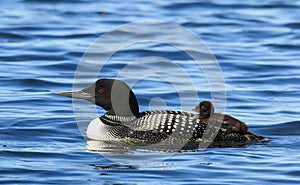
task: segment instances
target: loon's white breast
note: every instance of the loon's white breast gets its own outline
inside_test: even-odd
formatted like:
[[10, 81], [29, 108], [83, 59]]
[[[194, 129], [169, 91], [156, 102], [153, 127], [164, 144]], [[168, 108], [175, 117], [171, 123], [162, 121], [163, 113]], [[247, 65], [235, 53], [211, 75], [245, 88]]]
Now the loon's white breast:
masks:
[[[87, 129], [86, 134], [89, 139], [96, 140], [110, 140], [108, 141], [118, 140], [122, 138], [122, 137], [123, 136], [116, 132], [116, 130], [118, 131], [124, 129], [122, 128], [126, 126], [120, 126], [116, 124], [115, 126], [111, 125], [108, 125], [102, 122], [102, 120], [98, 117], [97, 117], [90, 122]], [[128, 131], [127, 128], [126, 131]], [[116, 128], [119, 127], [121, 128]]]
[[89, 139], [98, 140], [103, 140], [104, 138], [103, 134], [99, 134], [101, 133], [105, 133], [105, 126], [101, 120], [98, 117], [94, 119], [89, 123], [86, 133], [86, 134]]

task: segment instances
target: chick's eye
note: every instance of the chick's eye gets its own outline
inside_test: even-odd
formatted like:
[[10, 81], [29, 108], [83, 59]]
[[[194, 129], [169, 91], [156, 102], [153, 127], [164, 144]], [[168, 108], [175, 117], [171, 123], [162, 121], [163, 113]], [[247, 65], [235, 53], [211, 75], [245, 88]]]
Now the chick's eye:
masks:
[[99, 94], [100, 92], [100, 94], [104, 93], [104, 88], [100, 88], [98, 91]]

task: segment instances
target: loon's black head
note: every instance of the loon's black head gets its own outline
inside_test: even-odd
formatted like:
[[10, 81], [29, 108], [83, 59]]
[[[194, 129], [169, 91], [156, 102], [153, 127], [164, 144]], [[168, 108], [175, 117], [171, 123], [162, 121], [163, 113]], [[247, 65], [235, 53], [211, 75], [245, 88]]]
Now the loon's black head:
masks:
[[210, 116], [210, 115], [214, 114], [214, 107], [212, 103], [208, 101], [204, 101], [200, 102], [194, 109], [193, 107], [193, 111], [198, 112], [199, 112], [200, 115], [204, 118], [209, 118]]
[[99, 79], [93, 84], [81, 90], [77, 90], [67, 91], [58, 92], [57, 94], [73, 98], [85, 99], [103, 108], [107, 111], [107, 114], [110, 114], [122, 116], [132, 116], [139, 117], [139, 109], [137, 100], [133, 92], [127, 84], [122, 81], [113, 79]]

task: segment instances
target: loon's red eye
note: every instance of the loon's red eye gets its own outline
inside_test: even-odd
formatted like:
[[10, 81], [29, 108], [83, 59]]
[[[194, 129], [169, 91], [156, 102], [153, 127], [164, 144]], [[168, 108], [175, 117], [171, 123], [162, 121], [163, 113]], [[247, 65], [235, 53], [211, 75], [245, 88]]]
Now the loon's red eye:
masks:
[[104, 88], [100, 88], [98, 91], [98, 93], [102, 94], [104, 92]]

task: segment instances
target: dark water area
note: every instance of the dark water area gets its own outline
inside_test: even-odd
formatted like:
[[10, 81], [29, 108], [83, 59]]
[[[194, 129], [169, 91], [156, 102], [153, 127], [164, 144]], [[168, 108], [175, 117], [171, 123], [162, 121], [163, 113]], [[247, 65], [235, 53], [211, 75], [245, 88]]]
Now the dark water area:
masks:
[[[0, 2], [1, 9], [0, 14], [0, 139], [0, 183], [7, 184], [188, 184], [300, 184], [300, 121], [299, 117], [300, 77], [300, 20], [300, 1], [277, 1], [273, 0], [261, 1], [170, 1], [166, 2], [134, 0], [130, 1], [60, 0], [13, 0]], [[55, 94], [55, 92], [72, 89], [76, 71], [84, 53], [97, 38], [126, 23], [149, 20], [169, 21], [184, 27], [199, 36], [213, 52], [223, 73], [226, 91], [226, 113], [234, 116], [247, 123], [251, 131], [270, 139], [269, 142], [251, 144], [240, 148], [211, 148], [175, 153], [168, 159], [152, 162], [154, 158], [159, 159], [165, 155], [161, 152], [130, 150], [122, 154], [108, 154], [123, 159], [121, 164], [87, 148], [88, 144], [82, 135], [74, 115], [72, 100]], [[98, 77], [114, 78], [131, 61], [139, 60], [120, 79], [130, 82], [137, 73], [147, 73], [157, 70], [152, 76], [137, 83], [133, 89], [139, 101], [141, 111], [152, 109], [165, 109], [189, 111], [199, 102], [187, 101], [181, 106], [177, 89], [188, 95], [193, 89], [182, 80], [182, 76], [168, 62], [154, 63], [141, 62], [143, 57], [156, 56], [166, 58], [173, 61], [186, 71], [192, 80], [196, 81], [197, 91], [201, 99], [211, 99], [210, 88], [203, 72], [190, 64], [191, 58], [185, 53], [165, 43], [147, 43], [132, 45], [113, 55], [108, 63]], [[111, 41], [107, 43], [107, 50], [127, 35], [133, 34], [139, 30], [115, 31]], [[161, 73], [177, 78], [176, 88], [159, 77]], [[81, 83], [86, 86], [92, 83], [96, 80], [87, 73]], [[84, 67], [89, 71], [94, 66], [87, 63]], [[153, 30], [149, 30], [147, 37], [153, 36]], [[140, 164], [135, 162], [136, 159], [144, 159]], [[98, 114], [104, 114], [103, 110], [99, 107]], [[179, 41], [182, 35], [178, 35]], [[192, 40], [187, 41], [192, 44]]]

